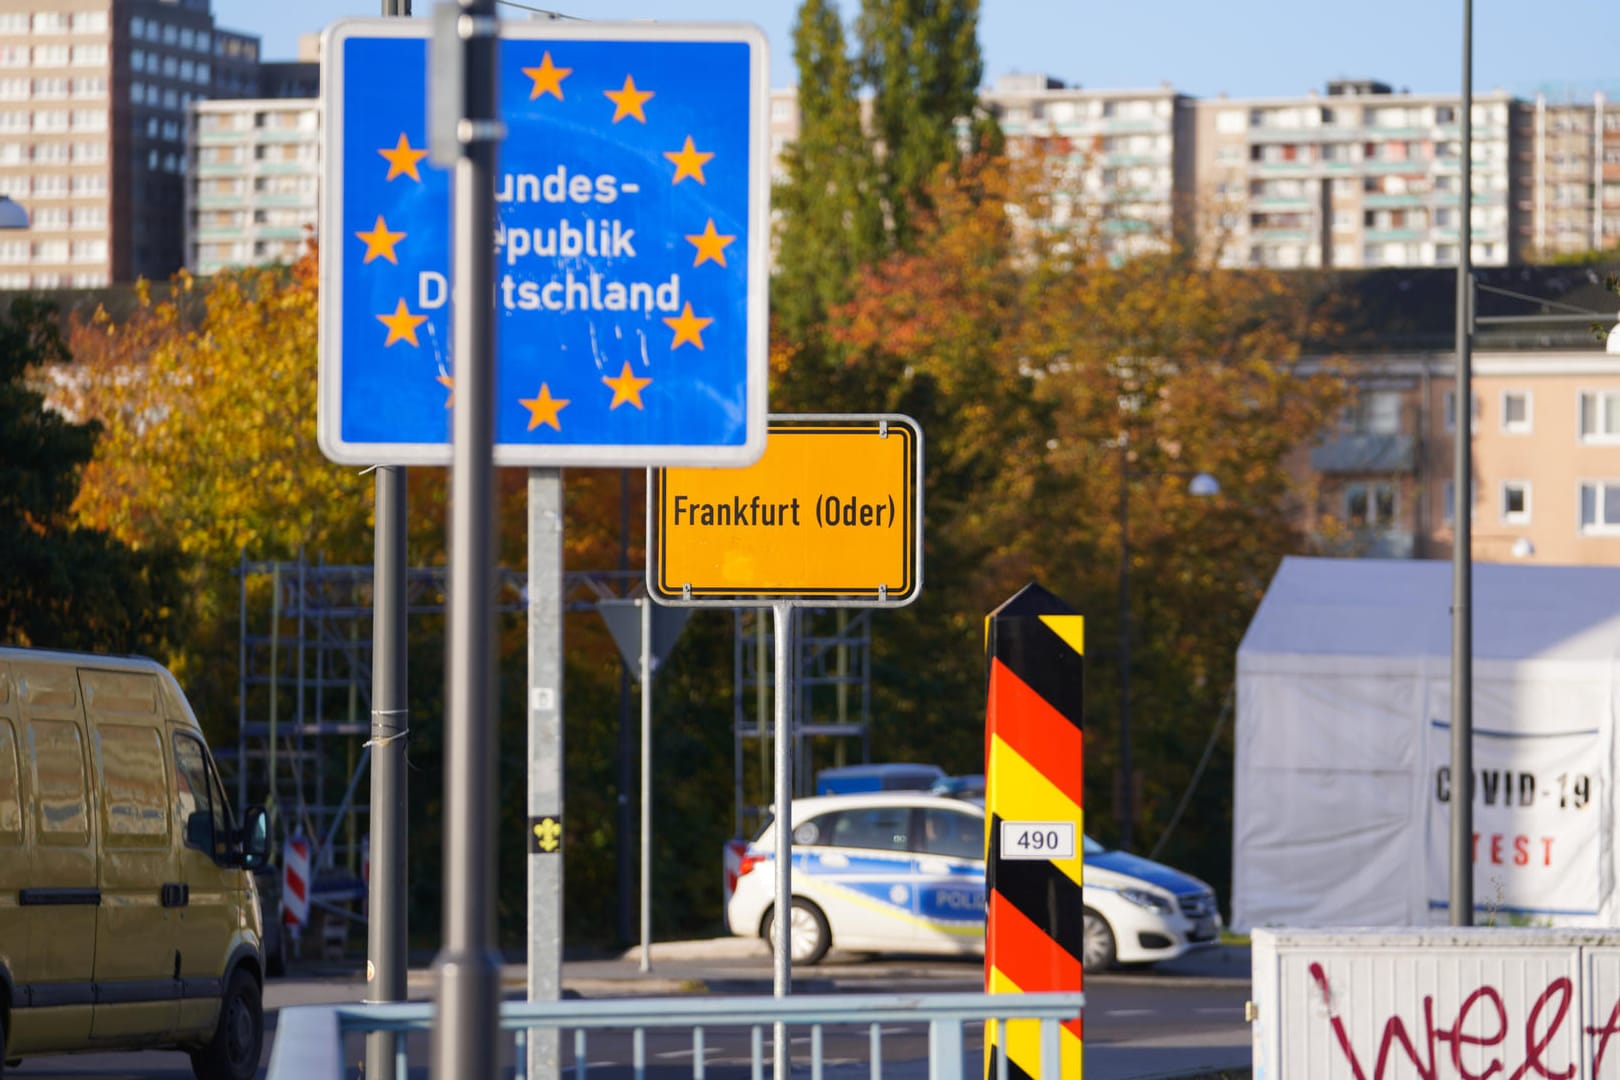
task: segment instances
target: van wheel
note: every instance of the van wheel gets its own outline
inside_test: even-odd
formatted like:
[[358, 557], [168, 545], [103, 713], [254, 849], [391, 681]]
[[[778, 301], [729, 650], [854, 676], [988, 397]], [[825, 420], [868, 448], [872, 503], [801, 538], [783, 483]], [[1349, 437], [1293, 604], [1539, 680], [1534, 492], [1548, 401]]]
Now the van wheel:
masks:
[[1114, 935], [1106, 919], [1091, 908], [1083, 908], [1083, 970], [1088, 973], [1104, 972], [1113, 966], [1117, 955]]
[[261, 990], [258, 983], [249, 972], [238, 968], [231, 976], [222, 1002], [217, 1029], [210, 1043], [190, 1055], [196, 1080], [253, 1080], [258, 1070], [264, 1032]]
[[[806, 900], [794, 899], [791, 904], [789, 934], [789, 951], [793, 964], [816, 965], [830, 949], [830, 931], [824, 915], [814, 904]], [[774, 911], [767, 916], [764, 936], [774, 949], [775, 933]]]

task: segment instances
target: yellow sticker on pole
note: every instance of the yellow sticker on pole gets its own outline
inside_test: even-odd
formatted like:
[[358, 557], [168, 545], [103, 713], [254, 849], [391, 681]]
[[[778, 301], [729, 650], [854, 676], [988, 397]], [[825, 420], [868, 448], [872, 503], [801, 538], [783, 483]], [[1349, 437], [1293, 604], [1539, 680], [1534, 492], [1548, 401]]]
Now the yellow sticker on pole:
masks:
[[821, 606], [901, 606], [914, 600], [921, 586], [922, 436], [916, 421], [900, 415], [775, 416], [769, 418], [765, 453], [754, 465], [738, 468], [676, 468], [656, 471], [649, 495], [649, 588], [657, 602], [737, 606], [748, 600], [800, 599]]

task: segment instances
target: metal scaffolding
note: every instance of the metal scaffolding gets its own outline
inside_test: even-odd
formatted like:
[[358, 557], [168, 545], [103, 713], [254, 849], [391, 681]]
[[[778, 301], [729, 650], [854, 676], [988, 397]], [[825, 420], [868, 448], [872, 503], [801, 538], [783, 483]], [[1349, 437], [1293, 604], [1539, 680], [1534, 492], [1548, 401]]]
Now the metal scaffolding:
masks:
[[[258, 801], [268, 808], [281, 836], [296, 831], [310, 838], [315, 875], [359, 881], [361, 852], [370, 804], [362, 785], [369, 763], [373, 580], [371, 565], [329, 565], [321, 561], [252, 562], [243, 557], [239, 567], [239, 732], [234, 776], [239, 806]], [[564, 579], [565, 611], [594, 610], [597, 600], [623, 597], [643, 579], [639, 571], [567, 573]], [[409, 616], [443, 617], [448, 578], [444, 567], [420, 567], [407, 570], [405, 607]], [[517, 570], [498, 570], [498, 611], [518, 614], [526, 610], [526, 576]]]
[[[871, 683], [871, 618], [874, 608], [796, 609], [794, 685], [797, 699], [793, 710], [794, 768], [793, 788], [795, 795], [810, 795], [818, 768], [848, 764], [851, 741], [857, 741], [860, 764], [870, 759]], [[734, 736], [735, 836], [750, 837], [763, 825], [771, 797], [771, 729], [773, 679], [768, 658], [774, 655], [771, 609], [740, 608], [734, 610]], [[759, 767], [758, 781], [747, 784], [747, 745], [752, 739]]]

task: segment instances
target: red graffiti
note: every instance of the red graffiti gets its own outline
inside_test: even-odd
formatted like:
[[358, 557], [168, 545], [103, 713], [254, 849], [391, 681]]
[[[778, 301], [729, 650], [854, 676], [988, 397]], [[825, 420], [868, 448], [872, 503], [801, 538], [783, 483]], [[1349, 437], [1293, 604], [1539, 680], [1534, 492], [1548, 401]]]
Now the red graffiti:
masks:
[[[1421, 1027], [1393, 1014], [1383, 1024], [1371, 1078], [1382, 1080], [1394, 1054], [1402, 1054], [1422, 1080], [1439, 1080], [1453, 1076], [1466, 1080], [1521, 1080], [1533, 1076], [1549, 1080], [1571, 1080], [1578, 1070], [1575, 1063], [1559, 1069], [1546, 1060], [1571, 1012], [1575, 989], [1570, 978], [1561, 976], [1553, 980], [1540, 992], [1523, 1020], [1521, 1038], [1513, 1039], [1515, 1025], [1500, 990], [1488, 985], [1477, 987], [1463, 1000], [1450, 1024], [1437, 1024], [1433, 995], [1423, 996]], [[1370, 1080], [1336, 1005], [1327, 975], [1320, 963], [1311, 963], [1308, 969], [1326, 1006], [1333, 1035], [1356, 1080]], [[1593, 1060], [1593, 1077], [1598, 1076], [1609, 1038], [1620, 1031], [1620, 1004], [1618, 1000], [1604, 1025], [1584, 1027], [1584, 1033], [1597, 1039]], [[1463, 1060], [1466, 1047], [1497, 1051], [1479, 1073], [1472, 1070]], [[1449, 1061], [1450, 1071], [1442, 1072], [1441, 1066]]]

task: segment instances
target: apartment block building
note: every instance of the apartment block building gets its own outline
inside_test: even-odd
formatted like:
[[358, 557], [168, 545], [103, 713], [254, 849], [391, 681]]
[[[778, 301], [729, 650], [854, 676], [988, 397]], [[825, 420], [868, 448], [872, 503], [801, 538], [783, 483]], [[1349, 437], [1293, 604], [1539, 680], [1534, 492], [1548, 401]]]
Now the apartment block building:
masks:
[[257, 74], [258, 38], [216, 30], [207, 0], [0, 0], [0, 189], [29, 212], [30, 228], [0, 241], [0, 288], [94, 287], [143, 277], [164, 278], [182, 265], [186, 108], [194, 101], [230, 91]]
[[1531, 241], [1531, 253], [1548, 255], [1620, 247], [1620, 105], [1597, 91], [1589, 101], [1552, 102], [1542, 93], [1534, 101], [1534, 135], [1530, 171], [1534, 178]]
[[[1475, 558], [1490, 561], [1526, 560], [1557, 564], [1620, 564], [1620, 356], [1582, 327], [1494, 333], [1483, 330], [1472, 359], [1471, 472], [1472, 550]], [[1322, 359], [1347, 375], [1356, 393], [1335, 427], [1297, 457], [1296, 473], [1315, 494], [1303, 524], [1328, 553], [1377, 557], [1447, 558], [1453, 549], [1456, 502], [1453, 480], [1457, 406], [1455, 353], [1448, 339], [1454, 271], [1379, 274], [1344, 286], [1365, 301], [1376, 291], [1397, 300], [1397, 308], [1371, 302], [1379, 326], [1343, 356]], [[1614, 326], [1614, 301], [1596, 272], [1518, 269], [1484, 274], [1482, 282], [1503, 281], [1516, 292], [1605, 313], [1592, 319], [1603, 327]], [[1478, 302], [1483, 312], [1528, 314], [1533, 307], [1485, 291]]]
[[186, 193], [186, 266], [196, 274], [207, 275], [229, 267], [275, 262], [290, 262], [301, 254], [318, 225], [321, 160], [320, 103], [315, 99], [252, 98], [194, 103], [190, 113], [190, 169]]
[[[1196, 171], [1201, 204], [1216, 226], [1201, 231], [1226, 266], [1339, 267], [1454, 266], [1458, 258], [1461, 154], [1460, 95], [1395, 94], [1383, 83], [1349, 80], [1329, 83], [1327, 95], [1268, 99], [1209, 99], [1196, 101]], [[1475, 95], [1473, 108], [1472, 259], [1478, 265], [1503, 265], [1521, 260], [1529, 239], [1531, 176], [1522, 165], [1531, 140], [1531, 107], [1502, 92]]]
[[[1196, 239], [1228, 266], [1351, 268], [1455, 265], [1458, 257], [1461, 167], [1460, 94], [1412, 94], [1373, 80], [1334, 80], [1322, 94], [1254, 99], [1195, 99], [1166, 86], [1149, 90], [1099, 90], [1070, 86], [1041, 73], [1003, 76], [980, 97], [998, 121], [1015, 153], [1036, 144], [1065, 156], [1070, 167], [1053, 208], [1057, 223], [1089, 215], [1097, 221], [1109, 257], [1124, 257], [1161, 243], [1172, 232]], [[1495, 91], [1475, 94], [1472, 117], [1472, 262], [1482, 266], [1506, 266], [1531, 256], [1573, 253], [1620, 245], [1620, 110], [1599, 93], [1590, 101], [1554, 105]], [[770, 103], [773, 162], [799, 132], [794, 91], [775, 90]]]
[[1014, 152], [1035, 143], [1062, 157], [1064, 172], [1051, 209], [1058, 226], [1093, 214], [1105, 257], [1126, 258], [1160, 246], [1173, 230], [1190, 224], [1191, 195], [1194, 186], [1190, 100], [1167, 86], [1145, 90], [1087, 90], [1041, 75], [1014, 75], [1001, 78], [981, 96], [984, 104], [997, 120]]

